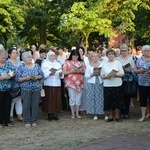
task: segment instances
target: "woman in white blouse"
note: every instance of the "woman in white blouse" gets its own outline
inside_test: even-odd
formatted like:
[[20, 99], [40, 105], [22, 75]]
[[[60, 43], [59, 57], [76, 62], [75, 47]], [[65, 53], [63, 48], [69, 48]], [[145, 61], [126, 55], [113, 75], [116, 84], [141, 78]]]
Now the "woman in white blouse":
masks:
[[44, 71], [44, 83], [45, 97], [43, 98], [42, 105], [42, 111], [48, 114], [48, 120], [51, 121], [52, 119], [56, 120], [60, 120], [59, 119], [57, 115], [57, 112], [60, 112], [62, 109], [61, 91], [61, 82], [60, 78], [62, 74], [62, 70], [61, 65], [60, 63], [56, 61], [55, 53], [53, 52], [48, 52], [47, 55], [46, 59], [42, 64], [42, 68], [41, 66], [43, 73]]
[[115, 120], [119, 122], [120, 121], [120, 110], [123, 106], [122, 98], [122, 90], [121, 85], [122, 87], [122, 81], [121, 77], [123, 77], [124, 73], [123, 69], [120, 62], [117, 60], [115, 60], [115, 51], [113, 50], [107, 50], [106, 53], [107, 58], [108, 56], [108, 60], [105, 60], [102, 64], [101, 76], [104, 81], [104, 109], [105, 111], [109, 111], [109, 119], [106, 121], [109, 122], [113, 121], [113, 109], [115, 109]]
[[88, 65], [87, 65], [85, 73], [85, 77], [87, 80], [87, 89], [86, 94], [87, 106], [86, 113], [94, 115], [93, 119], [96, 120], [98, 119], [98, 114], [104, 114], [104, 104], [103, 91], [103, 87], [102, 80], [100, 76], [100, 66], [101, 62], [99, 61], [99, 57], [98, 53], [93, 52], [91, 59], [91, 63]]

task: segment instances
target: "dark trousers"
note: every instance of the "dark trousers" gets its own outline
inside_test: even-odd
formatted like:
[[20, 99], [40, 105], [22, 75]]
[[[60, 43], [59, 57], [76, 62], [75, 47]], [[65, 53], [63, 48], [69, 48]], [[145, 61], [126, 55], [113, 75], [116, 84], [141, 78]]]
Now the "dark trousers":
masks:
[[2, 123], [6, 124], [10, 123], [10, 115], [11, 103], [12, 99], [10, 94], [9, 91], [0, 91], [0, 124], [4, 124]]
[[64, 86], [64, 79], [61, 79], [61, 87], [62, 101], [62, 110], [64, 110], [64, 111], [69, 109], [70, 108], [69, 105], [69, 100], [68, 91]]
[[121, 115], [129, 115], [130, 105], [130, 97], [128, 97], [124, 96], [123, 101], [124, 99], [124, 109], [121, 109]]

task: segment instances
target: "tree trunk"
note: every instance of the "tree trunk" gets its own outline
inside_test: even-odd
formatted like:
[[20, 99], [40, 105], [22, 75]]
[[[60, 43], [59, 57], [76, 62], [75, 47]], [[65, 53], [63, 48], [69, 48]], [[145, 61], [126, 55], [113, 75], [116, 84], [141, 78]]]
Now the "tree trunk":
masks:
[[39, 26], [40, 40], [40, 44], [45, 44], [46, 46], [47, 38], [46, 32], [47, 22], [40, 22]]

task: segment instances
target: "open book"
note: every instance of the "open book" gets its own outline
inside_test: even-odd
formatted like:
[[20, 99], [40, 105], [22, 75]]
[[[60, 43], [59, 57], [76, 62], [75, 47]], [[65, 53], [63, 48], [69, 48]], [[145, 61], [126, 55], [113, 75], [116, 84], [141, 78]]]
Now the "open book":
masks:
[[57, 71], [61, 69], [61, 68], [58, 69], [54, 68], [50, 68], [52, 69], [48, 70], [54, 73]]
[[116, 74], [118, 71], [117, 71], [113, 69], [108, 75], [108, 76], [112, 76]]
[[100, 72], [102, 68], [100, 67], [96, 67], [93, 69], [93, 73], [100, 73]]
[[14, 71], [10, 70], [7, 72], [5, 72], [1, 74], [1, 76], [6, 77], [12, 77], [14, 75]]
[[82, 64], [81, 66], [74, 65], [71, 67], [75, 70], [80, 70], [78, 69], [82, 68]]
[[124, 66], [122, 67], [125, 69], [130, 69], [131, 68], [131, 64], [129, 63]]

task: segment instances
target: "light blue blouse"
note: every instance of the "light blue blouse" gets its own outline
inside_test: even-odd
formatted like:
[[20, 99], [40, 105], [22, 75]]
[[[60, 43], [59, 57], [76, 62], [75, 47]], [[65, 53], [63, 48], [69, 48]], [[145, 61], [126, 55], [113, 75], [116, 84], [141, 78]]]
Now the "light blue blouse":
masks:
[[[8, 79], [10, 80], [0, 80], [0, 91], [8, 91], [12, 86], [12, 79]], [[15, 70], [13, 65], [8, 61], [7, 60], [4, 66], [0, 66], [0, 75], [5, 72], [8, 72], [9, 70], [14, 71]]]
[[[16, 79], [19, 83], [19, 79], [25, 77], [32, 75], [38, 76], [42, 76], [42, 78], [44, 78], [44, 74], [41, 69], [39, 65], [38, 64], [34, 64], [36, 65], [31, 69], [27, 68], [23, 62], [19, 67], [16, 73]], [[20, 82], [20, 84], [21, 90], [28, 91], [37, 91], [41, 89], [41, 82], [38, 80], [30, 80], [28, 81]]]

